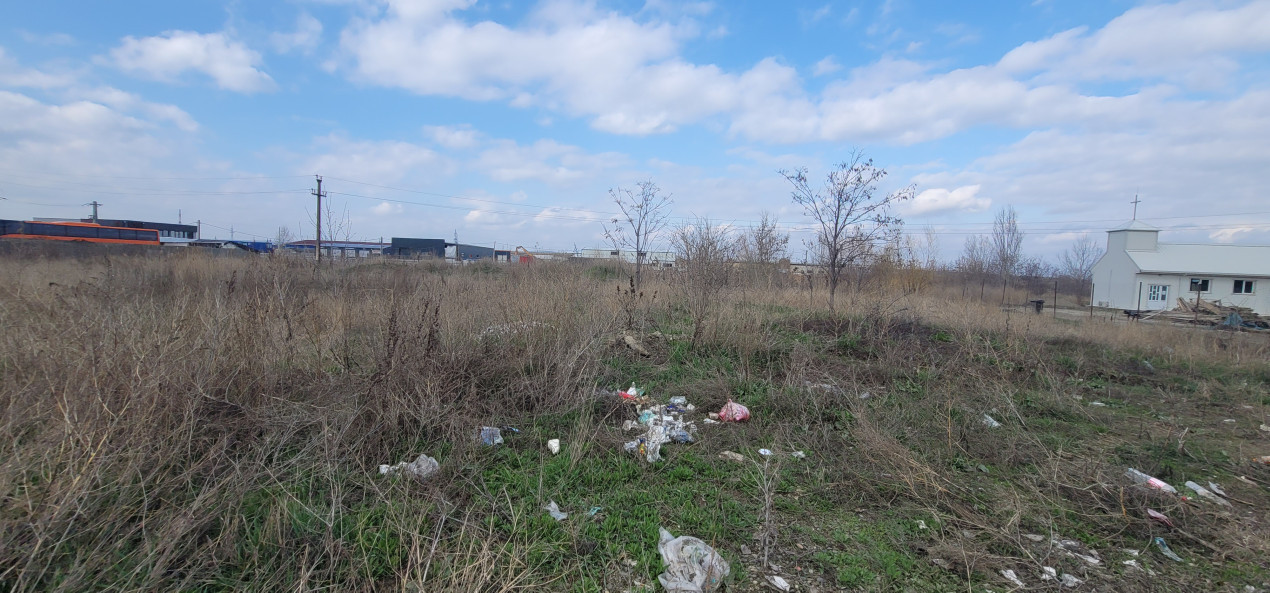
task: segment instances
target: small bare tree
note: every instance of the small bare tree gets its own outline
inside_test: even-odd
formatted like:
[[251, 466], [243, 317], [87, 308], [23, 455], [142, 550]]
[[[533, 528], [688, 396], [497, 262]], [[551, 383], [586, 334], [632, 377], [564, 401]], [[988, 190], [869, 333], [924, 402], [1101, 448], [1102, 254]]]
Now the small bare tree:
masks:
[[628, 248], [635, 251], [635, 260], [634, 289], [638, 291], [641, 287], [643, 263], [649, 248], [656, 237], [666, 226], [672, 201], [669, 195], [663, 195], [659, 187], [649, 179], [638, 183], [635, 190], [624, 188], [614, 188], [609, 190], [610, 197], [622, 214], [604, 225], [604, 234], [616, 249]]
[[[962, 252], [956, 263], [956, 269], [961, 272], [964, 278], [968, 280], [978, 280], [981, 285], [981, 292], [980, 296], [982, 300], [986, 280], [993, 265], [990, 242], [987, 237], [979, 235], [967, 237]], [[965, 293], [963, 284], [963, 297]]]
[[892, 205], [913, 198], [915, 188], [911, 186], [881, 196], [877, 192], [877, 185], [887, 174], [886, 170], [875, 167], [872, 160], [865, 157], [862, 151], [854, 150], [846, 161], [839, 163], [827, 176], [823, 188], [813, 189], [808, 179], [806, 168], [779, 172], [793, 185], [792, 198], [818, 226], [815, 246], [827, 273], [830, 311], [834, 309], [836, 291], [844, 268], [855, 263], [860, 257], [873, 251], [875, 242], [885, 239], [889, 232], [902, 225], [902, 220], [889, 214]]
[[1103, 254], [1102, 248], [1092, 239], [1087, 235], [1083, 235], [1071, 247], [1060, 254], [1058, 271], [1060, 275], [1077, 280], [1080, 284], [1081, 294], [1088, 294], [1086, 287], [1092, 278], [1092, 269], [1094, 265]]
[[1006, 289], [1012, 276], [1017, 272], [1022, 256], [1021, 248], [1024, 236], [1024, 232], [1019, 228], [1017, 214], [1012, 206], [1008, 206], [998, 211], [994, 220], [990, 242], [996, 271], [1000, 274], [1003, 284], [1002, 301], [1003, 305], [1006, 297]]
[[769, 289], [780, 261], [785, 257], [789, 239], [789, 234], [780, 232], [774, 217], [769, 213], [764, 211], [757, 225], [752, 226], [736, 240], [737, 259], [743, 263], [752, 280], [765, 279]]
[[719, 299], [720, 294], [726, 286], [736, 246], [727, 229], [713, 224], [708, 219], [699, 218], [693, 222], [683, 224], [675, 230], [673, 238], [677, 259], [676, 273], [677, 283], [684, 295], [693, 322], [692, 349], [698, 345], [704, 333], [705, 324]]

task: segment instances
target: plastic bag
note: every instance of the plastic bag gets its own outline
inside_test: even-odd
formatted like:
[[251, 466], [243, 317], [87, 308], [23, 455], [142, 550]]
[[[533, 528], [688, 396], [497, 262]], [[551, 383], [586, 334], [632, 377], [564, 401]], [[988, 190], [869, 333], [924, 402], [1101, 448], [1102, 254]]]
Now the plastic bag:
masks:
[[722, 408], [719, 413], [719, 420], [725, 422], [738, 422], [747, 421], [750, 417], [750, 412], [744, 405], [736, 403], [729, 399], [727, 403]]
[[548, 502], [550, 503], [542, 508], [547, 511], [550, 516], [557, 521], [561, 521], [567, 518], [568, 514], [560, 510], [556, 502], [553, 500]]
[[717, 590], [723, 579], [727, 577], [730, 571], [728, 563], [710, 546], [698, 538], [687, 536], [674, 537], [664, 528], [659, 528], [660, 536], [658, 547], [665, 569], [657, 578], [667, 593], [710, 593]]
[[1133, 468], [1129, 468], [1125, 475], [1138, 484], [1143, 484], [1149, 487], [1174, 494], [1177, 494], [1177, 490], [1169, 484]]
[[409, 462], [400, 462], [395, 465], [380, 465], [379, 470], [380, 474], [385, 475], [396, 474], [403, 471], [420, 480], [426, 478], [439, 470], [439, 464], [437, 460], [425, 454], [421, 454], [415, 461]]
[[500, 428], [490, 427], [486, 427], [481, 427], [478, 432], [478, 438], [484, 446], [492, 446], [501, 444], [504, 442]]

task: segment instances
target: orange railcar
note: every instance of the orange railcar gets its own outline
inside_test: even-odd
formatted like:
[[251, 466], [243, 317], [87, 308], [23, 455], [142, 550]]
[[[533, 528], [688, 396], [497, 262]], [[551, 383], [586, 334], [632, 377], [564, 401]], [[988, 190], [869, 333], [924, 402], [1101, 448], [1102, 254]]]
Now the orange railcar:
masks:
[[91, 223], [73, 222], [48, 222], [0, 220], [0, 238], [36, 239], [101, 243], [148, 245], [160, 245], [159, 234], [157, 230], [104, 226]]

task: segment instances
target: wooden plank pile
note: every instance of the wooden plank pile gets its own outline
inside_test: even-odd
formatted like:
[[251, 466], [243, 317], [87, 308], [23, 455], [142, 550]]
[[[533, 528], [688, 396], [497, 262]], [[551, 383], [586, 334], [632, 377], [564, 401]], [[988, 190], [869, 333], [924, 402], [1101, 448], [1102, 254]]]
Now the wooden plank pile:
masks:
[[1221, 326], [1230, 318], [1232, 313], [1237, 314], [1243, 323], [1239, 326], [1230, 329], [1247, 330], [1252, 331], [1270, 329], [1270, 320], [1262, 317], [1249, 308], [1222, 304], [1220, 300], [1216, 301], [1208, 301], [1198, 298], [1191, 300], [1179, 297], [1175, 309], [1156, 311], [1142, 317], [1144, 319], [1161, 319], [1173, 322], [1209, 326]]

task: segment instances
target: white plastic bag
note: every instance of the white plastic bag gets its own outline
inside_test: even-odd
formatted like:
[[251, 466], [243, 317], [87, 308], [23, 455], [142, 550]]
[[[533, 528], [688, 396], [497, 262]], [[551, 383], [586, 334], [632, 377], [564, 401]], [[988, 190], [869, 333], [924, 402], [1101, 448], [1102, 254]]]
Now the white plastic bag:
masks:
[[400, 462], [395, 465], [380, 465], [379, 468], [381, 475], [395, 474], [404, 471], [416, 478], [421, 480], [435, 473], [439, 468], [439, 464], [437, 460], [425, 454], [421, 454], [414, 462]]
[[666, 570], [657, 577], [659, 581], [667, 593], [710, 593], [717, 590], [722, 580], [728, 576], [730, 568], [727, 562], [710, 546], [698, 538], [687, 536], [673, 537], [665, 528], [659, 528], [660, 536], [658, 547]]

